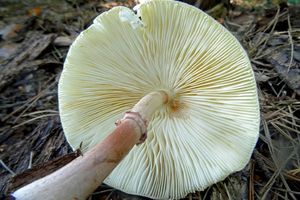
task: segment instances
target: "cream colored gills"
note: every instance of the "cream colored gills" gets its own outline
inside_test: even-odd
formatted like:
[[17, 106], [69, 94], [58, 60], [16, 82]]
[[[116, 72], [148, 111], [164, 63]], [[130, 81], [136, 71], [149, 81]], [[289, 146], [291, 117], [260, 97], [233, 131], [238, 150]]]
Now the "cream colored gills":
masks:
[[171, 97], [169, 104], [157, 111], [149, 122], [147, 140], [141, 145], [135, 147], [105, 181], [109, 185], [128, 193], [159, 199], [166, 198], [180, 198], [191, 192], [204, 189], [210, 185], [222, 180], [231, 173], [242, 169], [248, 162], [258, 137], [259, 117], [259, 108], [255, 81], [249, 60], [244, 50], [236, 39], [221, 25], [203, 12], [184, 3], [160, 0], [147, 2], [138, 6], [137, 15], [126, 7], [116, 7], [96, 18], [93, 24], [78, 37], [69, 51], [59, 85], [59, 102], [61, 118], [66, 137], [75, 150], [83, 141], [83, 150], [86, 151], [103, 139], [114, 129], [116, 121], [145, 95], [154, 91], [164, 90]]

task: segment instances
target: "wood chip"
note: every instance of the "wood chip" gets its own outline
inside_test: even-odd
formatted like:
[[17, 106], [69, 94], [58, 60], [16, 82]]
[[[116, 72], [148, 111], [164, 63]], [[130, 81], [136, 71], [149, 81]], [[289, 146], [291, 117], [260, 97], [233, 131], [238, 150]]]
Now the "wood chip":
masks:
[[54, 41], [53, 44], [57, 46], [62, 46], [66, 47], [71, 45], [75, 39], [77, 37], [67, 36], [61, 36], [57, 37]]
[[27, 68], [27, 65], [24, 65], [25, 61], [27, 62], [32, 61], [40, 55], [42, 51], [46, 49], [50, 43], [54, 40], [55, 36], [55, 34], [48, 34], [46, 35], [39, 32], [31, 32], [29, 33], [28, 33], [26, 38], [19, 49], [13, 57], [13, 59], [4, 64], [0, 65], [1, 72], [0, 77], [0, 91], [4, 89], [7, 85], [11, 84], [24, 69]]

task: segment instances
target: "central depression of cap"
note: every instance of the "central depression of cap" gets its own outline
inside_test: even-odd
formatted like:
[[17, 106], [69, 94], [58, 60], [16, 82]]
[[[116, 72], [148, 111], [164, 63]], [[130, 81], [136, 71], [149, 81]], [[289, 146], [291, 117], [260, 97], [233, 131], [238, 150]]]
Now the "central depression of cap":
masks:
[[139, 6], [137, 15], [127, 7], [116, 7], [98, 16], [87, 30], [83, 31], [72, 45], [67, 56], [59, 84], [59, 106], [62, 125], [68, 141], [75, 150], [82, 143], [83, 153], [105, 138], [115, 127], [115, 121], [122, 118], [124, 112], [128, 111], [144, 96], [152, 91], [164, 90], [173, 95], [174, 105], [166, 105], [156, 112], [149, 123], [147, 140], [134, 148], [104, 182], [128, 193], [155, 198], [183, 198], [187, 193], [205, 189], [209, 185], [222, 180], [231, 173], [242, 169], [248, 162], [258, 137], [259, 117], [259, 108], [255, 81], [248, 57], [239, 43], [227, 30], [210, 17], [201, 11], [184, 3], [169, 1], [151, 1]]

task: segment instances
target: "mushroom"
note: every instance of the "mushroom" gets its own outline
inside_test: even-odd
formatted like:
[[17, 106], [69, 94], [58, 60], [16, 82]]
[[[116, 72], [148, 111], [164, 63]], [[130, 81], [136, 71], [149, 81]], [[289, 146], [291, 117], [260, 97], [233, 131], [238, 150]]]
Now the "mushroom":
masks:
[[[83, 193], [77, 198], [85, 198], [101, 181], [126, 193], [135, 194], [157, 199], [170, 198], [180, 198], [191, 192], [202, 190], [211, 185], [226, 178], [229, 174], [242, 169], [249, 160], [258, 138], [259, 128], [259, 108], [256, 85], [249, 58], [243, 48], [232, 34], [212, 18], [200, 10], [184, 3], [166, 0], [152, 0], [137, 6], [137, 13], [125, 7], [116, 7], [98, 16], [90, 27], [79, 35], [69, 50], [59, 84], [59, 107], [62, 124], [67, 140], [75, 150], [82, 144], [83, 157], [77, 159], [57, 172], [55, 178], [48, 178], [50, 194], [58, 193], [52, 187], [58, 188], [70, 184], [69, 193]], [[115, 131], [115, 123], [127, 110], [131, 110], [119, 123]], [[122, 155], [115, 160], [103, 159], [99, 154], [107, 158], [112, 155]], [[116, 131], [121, 129], [122, 134], [110, 140]], [[82, 163], [88, 163], [90, 168], [80, 167]], [[119, 149], [117, 154], [112, 154], [114, 148]], [[147, 139], [143, 142], [144, 138], [147, 125]], [[99, 160], [107, 164], [97, 165]], [[47, 181], [38, 183], [47, 186]], [[79, 188], [85, 184], [84, 190]], [[108, 164], [110, 160], [114, 165]], [[95, 183], [91, 184], [91, 178]], [[124, 156], [125, 158], [117, 165]]]

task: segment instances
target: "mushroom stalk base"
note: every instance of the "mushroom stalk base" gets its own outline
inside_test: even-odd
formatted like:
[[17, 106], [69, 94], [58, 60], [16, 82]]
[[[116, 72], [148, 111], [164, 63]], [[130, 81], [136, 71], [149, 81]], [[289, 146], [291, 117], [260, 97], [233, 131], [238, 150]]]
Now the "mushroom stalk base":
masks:
[[69, 200], [73, 200], [86, 199], [102, 182], [128, 153], [132, 149], [135, 144], [139, 143], [143, 133], [143, 129], [146, 128], [146, 123], [155, 111], [168, 101], [168, 95], [164, 92], [153, 92], [144, 97], [135, 105], [131, 111], [139, 114], [145, 123], [145, 128], [141, 127], [141, 124], [137, 122], [137, 119], [124, 117], [119, 123], [115, 130], [101, 142], [94, 147], [82, 156], [78, 157], [70, 163], [53, 173], [19, 189], [12, 194], [18, 200], [33, 200], [37, 199], [50, 200], [62, 199]]

